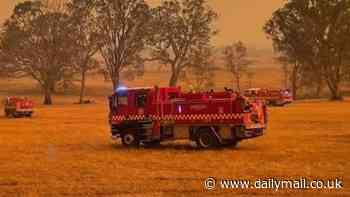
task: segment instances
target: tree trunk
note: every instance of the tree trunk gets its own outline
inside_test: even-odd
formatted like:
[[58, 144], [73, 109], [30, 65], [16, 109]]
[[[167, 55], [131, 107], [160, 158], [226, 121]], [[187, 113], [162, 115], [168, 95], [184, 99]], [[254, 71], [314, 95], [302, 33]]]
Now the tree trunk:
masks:
[[286, 90], [288, 88], [289, 74], [288, 68], [288, 64], [285, 64], [284, 62], [283, 66], [283, 70], [282, 68], [283, 72], [283, 85]]
[[236, 79], [236, 87], [238, 92], [241, 92], [240, 82], [240, 78], [237, 74]]
[[284, 77], [284, 88], [287, 89], [288, 89], [288, 73], [285, 72]]
[[113, 91], [115, 92], [118, 88], [119, 87], [120, 73], [118, 72], [117, 71], [113, 77], [111, 76], [113, 87]]
[[51, 84], [50, 85], [50, 92], [52, 93], [56, 93], [56, 88], [54, 83], [53, 83]]
[[80, 96], [79, 100], [79, 104], [83, 104], [84, 100], [85, 93], [86, 75], [86, 70], [83, 70], [81, 74], [82, 75], [81, 84]]
[[104, 70], [103, 73], [105, 83], [106, 82], [110, 81], [110, 76], [108, 71]]
[[173, 69], [171, 75], [171, 77], [169, 81], [169, 86], [172, 87], [176, 87], [177, 84], [180, 71], [179, 69]]
[[335, 81], [328, 79], [327, 80], [327, 84], [331, 93], [331, 97], [330, 99], [335, 101], [336, 100], [343, 100], [343, 98], [339, 87], [339, 83]]
[[44, 103], [42, 104], [47, 105], [52, 105], [52, 101], [51, 88], [53, 86], [47, 86], [45, 87], [44, 88]]
[[316, 96], [318, 99], [321, 95], [322, 88], [323, 86], [322, 82], [321, 82], [317, 84], [316, 91]]
[[296, 100], [297, 96], [297, 89], [298, 91], [297, 82], [297, 68], [294, 67], [293, 69], [291, 83], [292, 81], [292, 90], [293, 100]]

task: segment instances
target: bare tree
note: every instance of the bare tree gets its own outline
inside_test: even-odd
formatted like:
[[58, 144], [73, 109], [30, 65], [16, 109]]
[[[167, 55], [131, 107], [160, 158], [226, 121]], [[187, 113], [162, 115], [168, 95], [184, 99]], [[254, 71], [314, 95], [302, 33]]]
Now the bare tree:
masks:
[[121, 72], [130, 70], [138, 70], [143, 68], [144, 59], [141, 55], [145, 48], [145, 43], [151, 28], [150, 26], [151, 16], [150, 9], [144, 0], [101, 0], [96, 2], [96, 9], [97, 23], [101, 42], [100, 52], [104, 60], [106, 68], [110, 76], [114, 89], [118, 88]]
[[1, 39], [1, 43], [0, 58], [2, 62], [6, 62], [6, 72], [13, 77], [17, 77], [30, 76], [38, 82], [42, 88], [44, 95], [44, 104], [52, 104], [51, 90], [57, 82], [61, 80], [65, 72], [69, 69], [72, 55], [71, 45], [72, 41], [70, 36], [73, 32], [73, 29], [69, 22], [69, 17], [64, 13], [57, 11], [53, 11], [46, 7], [39, 1], [25, 1], [25, 2], [17, 4], [10, 19], [7, 20], [3, 28]]
[[237, 42], [231, 45], [225, 47], [224, 52], [224, 58], [225, 64], [227, 68], [231, 73], [233, 76], [233, 80], [236, 85], [236, 88], [240, 93], [241, 89], [241, 79], [243, 75], [247, 73], [248, 69], [248, 65], [250, 65], [252, 61], [248, 60], [248, 55], [246, 46], [240, 41]]
[[217, 17], [217, 15], [207, 4], [207, 0], [164, 0], [159, 7], [153, 11], [154, 19], [153, 29], [155, 30], [151, 44], [152, 48], [152, 58], [158, 60], [163, 65], [170, 66], [171, 75], [169, 82], [169, 86], [176, 86], [181, 73], [191, 64], [191, 58], [195, 52], [197, 56], [202, 55], [197, 53], [202, 48], [208, 48], [212, 36], [216, 33], [213, 29], [212, 24]]
[[72, 44], [75, 49], [75, 55], [72, 62], [75, 70], [80, 74], [81, 78], [80, 92], [79, 103], [82, 104], [84, 100], [85, 93], [86, 75], [89, 70], [97, 69], [98, 63], [94, 56], [98, 51], [100, 46], [96, 19], [94, 15], [94, 8], [95, 4], [94, 0], [73, 0], [67, 4], [70, 12], [71, 21], [75, 28], [75, 32], [74, 34], [75, 40]]

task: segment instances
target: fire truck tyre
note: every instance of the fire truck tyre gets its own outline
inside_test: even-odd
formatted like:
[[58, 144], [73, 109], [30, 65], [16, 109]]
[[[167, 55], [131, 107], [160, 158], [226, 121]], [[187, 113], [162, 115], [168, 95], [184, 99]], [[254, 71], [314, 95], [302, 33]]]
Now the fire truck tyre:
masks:
[[138, 137], [133, 133], [131, 132], [126, 133], [122, 134], [122, 144], [127, 147], [138, 147], [140, 142], [139, 141]]
[[212, 131], [205, 129], [207, 130], [202, 130], [204, 129], [200, 130], [199, 130], [196, 137], [196, 142], [199, 148], [213, 148], [218, 146], [219, 144], [217, 137], [214, 135]]

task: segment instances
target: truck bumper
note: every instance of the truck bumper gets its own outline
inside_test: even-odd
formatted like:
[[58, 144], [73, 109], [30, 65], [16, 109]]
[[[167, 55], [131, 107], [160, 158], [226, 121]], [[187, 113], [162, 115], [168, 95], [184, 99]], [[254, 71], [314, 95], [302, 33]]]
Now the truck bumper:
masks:
[[248, 139], [258, 137], [264, 135], [264, 128], [252, 128], [248, 129], [244, 128], [244, 129], [239, 130], [236, 134], [238, 138], [243, 139]]
[[35, 112], [31, 110], [21, 109], [22, 110], [17, 110], [13, 112], [7, 112], [9, 113], [16, 117], [24, 117], [24, 116], [28, 117], [33, 116], [31, 115]]
[[111, 128], [111, 138], [112, 140], [116, 140], [121, 137], [119, 130], [116, 126], [112, 125]]
[[119, 139], [120, 137], [120, 135], [118, 134], [114, 134], [116, 135], [111, 135], [111, 140], [115, 141]]
[[244, 138], [245, 136], [245, 139], [253, 138], [261, 136], [264, 134], [264, 129], [253, 129], [249, 130], [246, 130], [245, 134]]
[[29, 115], [33, 114], [33, 111], [16, 111], [16, 114], [21, 115]]

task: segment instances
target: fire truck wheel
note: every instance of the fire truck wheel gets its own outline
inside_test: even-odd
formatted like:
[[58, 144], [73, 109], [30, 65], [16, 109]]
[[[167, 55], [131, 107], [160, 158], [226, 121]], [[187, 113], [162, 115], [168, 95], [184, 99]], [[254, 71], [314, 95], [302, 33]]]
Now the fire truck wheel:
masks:
[[139, 141], [138, 137], [133, 133], [129, 132], [127, 133], [122, 134], [122, 144], [127, 147], [138, 147], [140, 142]]
[[218, 147], [219, 143], [217, 138], [213, 133], [213, 132], [207, 129], [202, 129], [198, 131], [196, 138], [196, 142], [199, 148], [211, 148]]

